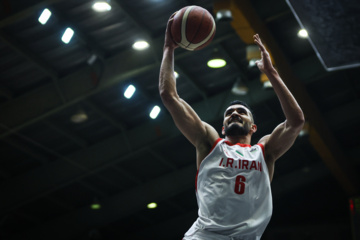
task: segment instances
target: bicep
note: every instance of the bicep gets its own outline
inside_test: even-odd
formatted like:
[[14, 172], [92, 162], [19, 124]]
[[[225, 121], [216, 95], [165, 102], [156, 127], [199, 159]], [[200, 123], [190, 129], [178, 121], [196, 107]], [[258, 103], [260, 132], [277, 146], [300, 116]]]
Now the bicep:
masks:
[[286, 121], [277, 126], [270, 135], [268, 135], [262, 139], [260, 140], [264, 145], [266, 150], [265, 152], [267, 160], [267, 161], [274, 162], [284, 154], [293, 144], [301, 129], [302, 128], [288, 126]]

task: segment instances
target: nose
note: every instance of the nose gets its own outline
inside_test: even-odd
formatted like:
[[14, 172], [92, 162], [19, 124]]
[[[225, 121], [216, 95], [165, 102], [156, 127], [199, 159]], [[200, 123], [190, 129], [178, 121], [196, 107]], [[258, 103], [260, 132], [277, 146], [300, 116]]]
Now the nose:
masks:
[[231, 116], [235, 115], [240, 116], [240, 114], [236, 111], [238, 110], [234, 110], [231, 115]]

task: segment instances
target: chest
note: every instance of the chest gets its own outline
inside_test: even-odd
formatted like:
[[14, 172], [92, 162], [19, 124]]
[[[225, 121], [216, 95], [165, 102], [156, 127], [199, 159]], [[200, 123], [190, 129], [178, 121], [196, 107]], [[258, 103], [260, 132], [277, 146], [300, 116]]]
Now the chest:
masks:
[[253, 171], [262, 172], [264, 163], [261, 148], [256, 146], [248, 147], [242, 147], [237, 145], [231, 146], [224, 144], [217, 147], [206, 162], [207, 168], [212, 169], [222, 169], [227, 171], [240, 172], [247, 171], [251, 172]]

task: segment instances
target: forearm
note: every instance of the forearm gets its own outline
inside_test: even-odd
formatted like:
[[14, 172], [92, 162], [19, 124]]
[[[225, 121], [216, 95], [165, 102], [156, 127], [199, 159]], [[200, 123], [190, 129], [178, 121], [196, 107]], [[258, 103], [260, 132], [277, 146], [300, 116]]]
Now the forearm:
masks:
[[159, 91], [162, 98], [166, 96], [175, 96], [177, 95], [176, 88], [176, 80], [174, 74], [174, 51], [175, 50], [170, 47], [166, 46], [164, 46], [162, 63], [161, 63], [159, 79]]
[[266, 74], [270, 81], [277, 96], [279, 100], [287, 121], [287, 122], [290, 126], [299, 127], [303, 125], [304, 121], [304, 116], [302, 111], [296, 100], [279, 75], [275, 68], [271, 68], [270, 70], [266, 71], [265, 75]]

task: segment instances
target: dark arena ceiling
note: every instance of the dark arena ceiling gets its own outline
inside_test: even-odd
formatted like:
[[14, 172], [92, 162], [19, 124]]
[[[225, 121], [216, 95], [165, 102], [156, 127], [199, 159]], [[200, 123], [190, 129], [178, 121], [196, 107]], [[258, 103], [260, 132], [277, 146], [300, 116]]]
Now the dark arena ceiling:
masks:
[[[230, 101], [237, 99], [245, 101], [253, 108], [258, 131], [253, 138], [253, 144], [262, 136], [269, 133], [285, 118], [273, 89], [264, 88], [257, 67], [250, 67], [247, 55], [253, 33], [259, 33], [273, 57], [276, 67], [304, 111], [307, 124], [291, 149], [277, 161], [272, 186], [274, 205], [273, 216], [262, 240], [352, 239], [352, 233], [355, 228], [349, 203], [359, 196], [360, 150], [360, 59], [359, 1], [322, 1], [327, 6], [314, 6], [312, 1], [304, 1], [303, 24], [308, 27], [310, 39], [298, 38], [297, 33], [301, 26], [290, 6], [285, 0], [131, 0], [111, 0], [111, 11], [100, 13], [92, 9], [93, 0], [1, 0], [0, 5], [0, 137], [0, 239], [9, 240], [35, 239], [70, 240], [101, 239], [105, 240], [132, 239], [154, 239], [180, 240], [197, 216], [197, 205], [195, 195], [195, 149], [178, 131], [159, 97], [158, 80], [166, 23], [172, 13], [187, 5], [203, 6], [215, 17], [218, 10], [229, 7], [234, 19], [218, 19], [216, 34], [211, 44], [199, 51], [176, 50], [175, 69], [179, 74], [177, 81], [179, 95], [192, 106], [202, 119], [221, 131], [224, 110]], [[320, 57], [329, 58], [330, 53], [335, 53], [335, 63], [350, 60], [351, 66], [327, 71]], [[211, 69], [206, 64], [215, 49], [227, 60], [225, 68]], [[249, 90], [245, 95], [235, 95], [231, 89], [239, 78]], [[151, 45], [143, 51], [135, 51], [131, 46], [137, 39], [145, 39]], [[76, 32], [68, 45], [61, 41], [62, 34], [68, 26]], [[38, 22], [38, 18], [46, 7], [53, 13], [45, 26]], [[124, 98], [123, 92], [130, 83], [137, 88], [131, 99]], [[82, 123], [71, 122], [71, 117], [80, 111], [88, 118]], [[160, 113], [156, 119], [149, 118], [150, 109], [156, 105], [160, 107]], [[96, 200], [102, 207], [96, 211], [89, 207]], [[156, 202], [159, 207], [148, 210], [147, 203]], [[326, 54], [318, 57], [315, 44]], [[316, 18], [318, 9], [326, 16]]]

